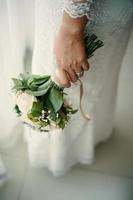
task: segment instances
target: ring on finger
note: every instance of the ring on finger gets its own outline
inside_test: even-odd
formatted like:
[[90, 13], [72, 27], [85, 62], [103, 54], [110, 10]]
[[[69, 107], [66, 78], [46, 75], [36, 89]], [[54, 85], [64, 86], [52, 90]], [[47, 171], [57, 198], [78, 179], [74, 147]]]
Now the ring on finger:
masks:
[[78, 77], [82, 77], [84, 73], [83, 69], [81, 72], [76, 72], [76, 73]]

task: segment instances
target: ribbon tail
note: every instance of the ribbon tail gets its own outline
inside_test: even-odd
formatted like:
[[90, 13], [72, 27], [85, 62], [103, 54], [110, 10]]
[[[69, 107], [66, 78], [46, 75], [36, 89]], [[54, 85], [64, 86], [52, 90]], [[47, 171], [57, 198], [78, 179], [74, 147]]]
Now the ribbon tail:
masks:
[[84, 112], [82, 105], [82, 100], [84, 92], [84, 89], [82, 80], [80, 78], [78, 79], [80, 83], [80, 110], [81, 114], [83, 117], [85, 119], [89, 121], [91, 119], [89, 115]]

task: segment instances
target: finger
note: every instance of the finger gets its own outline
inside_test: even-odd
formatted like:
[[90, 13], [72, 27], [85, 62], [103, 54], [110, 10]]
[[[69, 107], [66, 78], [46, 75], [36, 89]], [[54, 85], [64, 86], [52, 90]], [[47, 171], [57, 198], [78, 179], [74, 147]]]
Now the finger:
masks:
[[68, 71], [66, 71], [68, 74], [69, 78], [71, 82], [76, 82], [78, 78], [77, 74], [75, 72], [72, 68], [71, 65], [69, 68], [68, 66], [66, 70]]
[[82, 64], [73, 66], [73, 71], [74, 69], [75, 73], [79, 73], [83, 71], [83, 69], [81, 65]]
[[56, 75], [59, 82], [63, 87], [67, 87], [67, 88], [71, 86], [71, 84], [66, 72], [64, 72], [66, 71], [61, 68], [57, 68], [56, 71]]
[[90, 67], [90, 65], [88, 61], [86, 59], [84, 62], [83, 60], [82, 67], [85, 71], [88, 71]]

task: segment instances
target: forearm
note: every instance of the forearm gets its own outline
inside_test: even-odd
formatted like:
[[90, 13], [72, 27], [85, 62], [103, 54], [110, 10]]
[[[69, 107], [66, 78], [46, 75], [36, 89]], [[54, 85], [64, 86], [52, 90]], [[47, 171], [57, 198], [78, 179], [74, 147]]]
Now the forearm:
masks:
[[71, 17], [64, 11], [62, 19], [61, 28], [61, 30], [67, 31], [69, 33], [73, 35], [82, 35], [85, 29], [85, 27], [88, 21], [87, 17], [85, 16], [74, 18]]
[[92, 0], [63, 0], [64, 2], [64, 7], [61, 25], [56, 37], [54, 46], [54, 50], [56, 61], [58, 67], [56, 73], [57, 78], [61, 84], [65, 87], [70, 87], [71, 83], [71, 82], [75, 82], [78, 78], [78, 74], [81, 73], [83, 74], [84, 71], [88, 70], [90, 66], [89, 65], [85, 49], [84, 37], [84, 33], [86, 25], [90, 19], [89, 15], [89, 11]]

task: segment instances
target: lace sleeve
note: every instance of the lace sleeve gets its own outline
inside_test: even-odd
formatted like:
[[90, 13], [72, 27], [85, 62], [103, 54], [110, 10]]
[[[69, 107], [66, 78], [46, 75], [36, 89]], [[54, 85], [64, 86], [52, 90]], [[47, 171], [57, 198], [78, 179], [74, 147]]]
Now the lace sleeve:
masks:
[[85, 15], [86, 15], [88, 19], [90, 19], [89, 15], [90, 5], [92, 4], [93, 0], [64, 0], [64, 8], [63, 10], [67, 12], [70, 16], [74, 18], [81, 17]]

